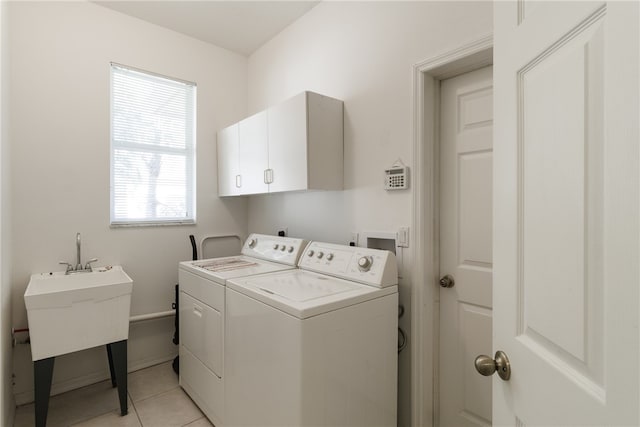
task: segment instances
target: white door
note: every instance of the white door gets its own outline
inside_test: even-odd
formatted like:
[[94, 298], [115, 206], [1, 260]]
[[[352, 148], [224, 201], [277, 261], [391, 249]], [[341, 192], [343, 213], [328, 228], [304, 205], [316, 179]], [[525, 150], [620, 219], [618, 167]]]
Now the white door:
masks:
[[268, 192], [268, 186], [265, 181], [265, 171], [268, 167], [268, 158], [267, 113], [263, 111], [247, 118], [239, 122], [239, 151], [241, 183], [240, 194], [251, 194], [264, 193]]
[[639, 2], [494, 2], [495, 45], [494, 52], [494, 350], [505, 351], [513, 370], [507, 382], [493, 375], [493, 422], [497, 425], [639, 425], [639, 256], [639, 91]]
[[478, 354], [492, 352], [492, 171], [493, 87], [491, 66], [456, 77], [441, 82], [440, 100], [440, 275], [453, 278], [453, 287], [441, 287], [440, 297], [439, 418], [441, 426], [474, 426], [491, 424], [491, 381], [477, 374], [473, 362]]
[[269, 127], [268, 131], [269, 147], [269, 167], [272, 173], [269, 191], [274, 192], [301, 190], [306, 189], [308, 185], [307, 150], [307, 93], [302, 93], [294, 97], [268, 109], [268, 115]]
[[227, 196], [239, 194], [239, 187], [241, 178], [239, 174], [239, 145], [238, 124], [235, 124], [220, 131], [217, 136], [218, 192], [218, 196]]

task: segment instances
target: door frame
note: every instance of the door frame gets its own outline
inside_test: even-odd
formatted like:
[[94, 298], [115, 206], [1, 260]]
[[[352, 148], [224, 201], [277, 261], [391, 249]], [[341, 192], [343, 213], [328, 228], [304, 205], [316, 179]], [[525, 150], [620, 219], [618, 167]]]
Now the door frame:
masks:
[[413, 65], [413, 178], [413, 240], [415, 244], [415, 255], [412, 272], [413, 281], [411, 301], [412, 345], [411, 363], [412, 377], [411, 392], [412, 426], [432, 426], [438, 418], [439, 388], [438, 367], [439, 339], [439, 289], [437, 284], [439, 277], [439, 153], [440, 81], [493, 64], [493, 34], [491, 33]]

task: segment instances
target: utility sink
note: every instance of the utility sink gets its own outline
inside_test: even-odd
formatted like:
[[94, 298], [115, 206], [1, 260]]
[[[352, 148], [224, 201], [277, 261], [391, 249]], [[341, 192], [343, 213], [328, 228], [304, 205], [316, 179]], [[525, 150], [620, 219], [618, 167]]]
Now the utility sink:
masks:
[[68, 274], [61, 272], [36, 274], [32, 275], [24, 296], [28, 317], [32, 356], [34, 361], [55, 356], [128, 339], [130, 307], [132, 288], [132, 280], [120, 266], [94, 268], [93, 272]]

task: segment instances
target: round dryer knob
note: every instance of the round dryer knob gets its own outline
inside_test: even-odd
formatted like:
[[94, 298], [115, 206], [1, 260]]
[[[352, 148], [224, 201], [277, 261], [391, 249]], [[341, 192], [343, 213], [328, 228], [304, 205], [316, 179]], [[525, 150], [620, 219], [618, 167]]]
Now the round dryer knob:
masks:
[[320, 252], [317, 253], [317, 258], [320, 259], [324, 256], [324, 253], [320, 251]]
[[294, 247], [293, 246], [289, 246], [288, 251], [290, 253], [292, 253], [294, 251]]
[[279, 246], [278, 244], [274, 244], [273, 249], [276, 250], [280, 247]]
[[286, 250], [286, 246], [284, 245], [283, 244], [280, 248], [280, 250], [284, 252]]
[[334, 254], [333, 253], [329, 253], [326, 258], [329, 262], [330, 261], [334, 258]]
[[256, 246], [257, 242], [258, 241], [254, 238], [253, 238], [249, 241], [248, 245], [250, 248], [254, 248]]
[[312, 257], [314, 255], [314, 251], [313, 250], [309, 250], [307, 254], [309, 256], [307, 257]]
[[373, 261], [372, 257], [368, 256], [362, 256], [358, 261], [358, 266], [359, 270], [364, 272], [369, 271], [373, 263]]

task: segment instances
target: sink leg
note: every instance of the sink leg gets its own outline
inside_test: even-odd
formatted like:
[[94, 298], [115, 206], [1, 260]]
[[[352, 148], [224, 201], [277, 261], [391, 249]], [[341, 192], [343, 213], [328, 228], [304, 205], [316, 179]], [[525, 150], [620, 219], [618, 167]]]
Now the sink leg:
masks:
[[48, 413], [48, 406], [52, 380], [52, 376], [55, 357], [45, 358], [34, 362], [34, 375], [35, 397], [35, 423], [36, 427], [45, 427]]
[[108, 360], [110, 372], [112, 387], [116, 388], [117, 384], [114, 366], [113, 361], [113, 357], [110, 343], [106, 345], [107, 350]]
[[121, 341], [112, 343], [107, 345], [112, 357], [113, 366], [115, 373], [115, 380], [118, 388], [118, 392], [121, 412], [122, 416], [127, 415], [128, 411], [127, 394], [127, 340], [123, 340]]

